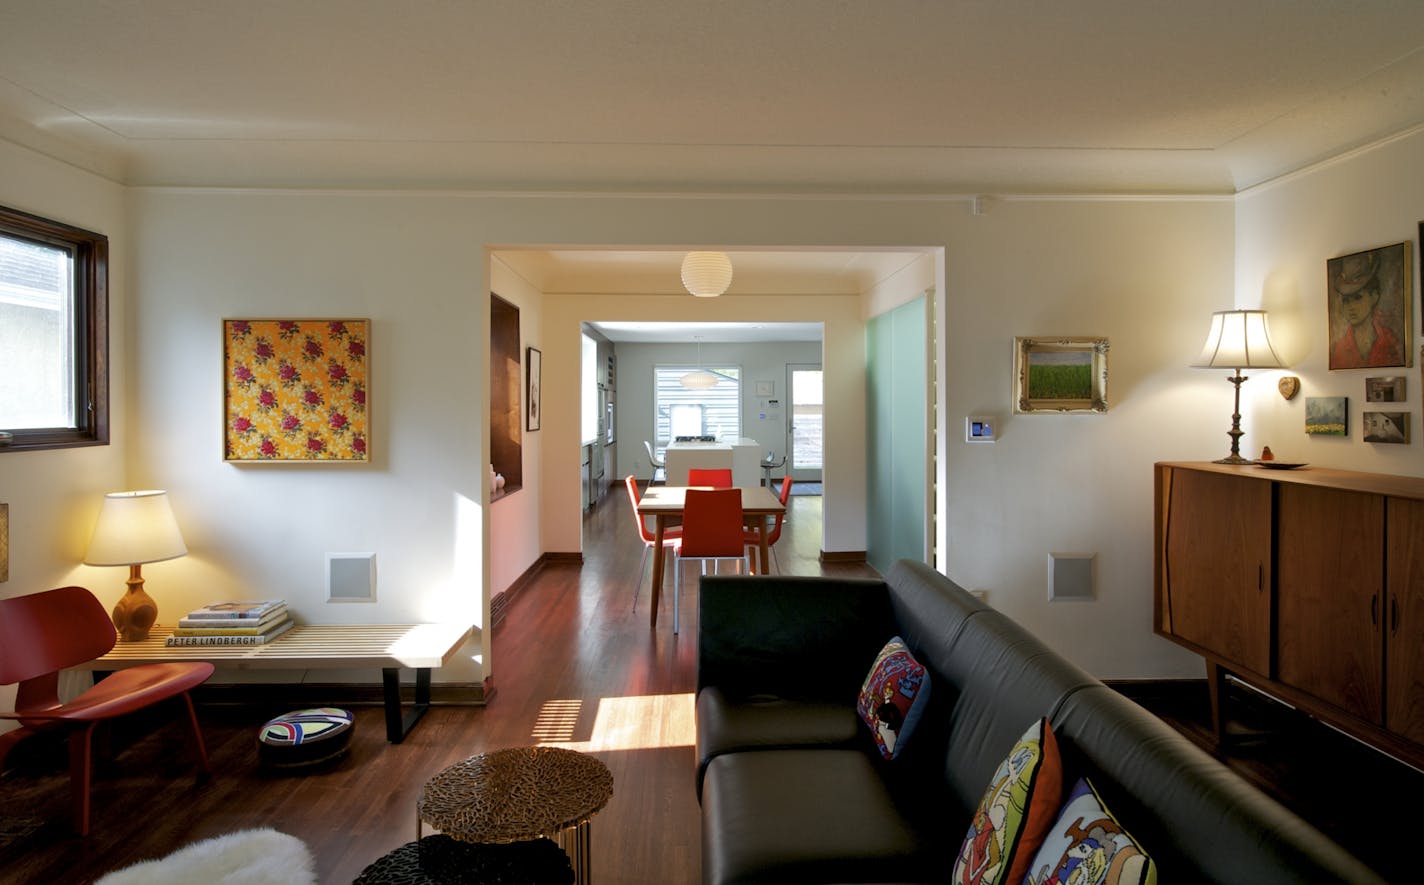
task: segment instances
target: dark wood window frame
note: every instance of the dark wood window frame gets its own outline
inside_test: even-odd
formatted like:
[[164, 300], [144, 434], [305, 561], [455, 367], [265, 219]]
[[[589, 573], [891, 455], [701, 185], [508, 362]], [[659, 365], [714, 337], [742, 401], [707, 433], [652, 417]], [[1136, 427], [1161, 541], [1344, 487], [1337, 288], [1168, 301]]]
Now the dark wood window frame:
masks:
[[29, 450], [101, 445], [109, 444], [108, 238], [104, 235], [6, 207], [0, 207], [0, 235], [65, 249], [74, 255], [74, 287], [75, 411], [73, 428], [0, 428], [14, 434], [9, 445], [0, 446], [0, 453]]

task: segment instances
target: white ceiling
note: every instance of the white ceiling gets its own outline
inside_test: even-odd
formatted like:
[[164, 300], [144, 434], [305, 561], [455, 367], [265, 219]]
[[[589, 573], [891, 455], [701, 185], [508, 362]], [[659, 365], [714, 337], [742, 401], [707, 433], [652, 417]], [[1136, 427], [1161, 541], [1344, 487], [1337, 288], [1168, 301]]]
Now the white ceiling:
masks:
[[1424, 2], [1417, 0], [894, 0], [855, 3], [844, 0], [604, 0], [589, 3], [471, 0], [6, 0], [0, 7], [0, 136], [132, 185], [254, 186], [969, 194], [1047, 193], [1230, 193], [1424, 123]]

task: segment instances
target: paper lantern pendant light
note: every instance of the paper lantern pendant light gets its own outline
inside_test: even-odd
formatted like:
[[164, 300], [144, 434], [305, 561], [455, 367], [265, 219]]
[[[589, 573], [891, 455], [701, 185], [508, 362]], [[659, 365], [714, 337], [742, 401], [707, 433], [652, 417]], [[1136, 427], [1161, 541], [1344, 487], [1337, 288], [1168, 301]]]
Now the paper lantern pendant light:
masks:
[[723, 252], [690, 252], [684, 257], [681, 267], [681, 279], [689, 294], [700, 297], [716, 297], [726, 292], [732, 282], [733, 270], [729, 257]]

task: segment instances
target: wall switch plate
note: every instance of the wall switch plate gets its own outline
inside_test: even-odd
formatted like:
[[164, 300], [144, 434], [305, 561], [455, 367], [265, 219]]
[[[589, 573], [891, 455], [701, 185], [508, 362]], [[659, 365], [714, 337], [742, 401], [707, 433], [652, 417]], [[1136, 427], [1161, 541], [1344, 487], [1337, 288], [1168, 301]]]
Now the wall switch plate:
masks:
[[998, 418], [991, 416], [968, 416], [966, 420], [966, 442], [986, 442], [991, 443], [996, 441], [997, 436]]

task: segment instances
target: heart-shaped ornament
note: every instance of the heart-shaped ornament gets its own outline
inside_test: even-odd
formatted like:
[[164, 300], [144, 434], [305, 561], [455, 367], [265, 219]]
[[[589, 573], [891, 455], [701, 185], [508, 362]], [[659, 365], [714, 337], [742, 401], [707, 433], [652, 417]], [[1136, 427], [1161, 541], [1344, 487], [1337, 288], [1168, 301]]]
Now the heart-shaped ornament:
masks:
[[1292, 400], [1300, 390], [1300, 382], [1298, 377], [1290, 376], [1279, 379], [1278, 384], [1278, 390], [1285, 400]]

